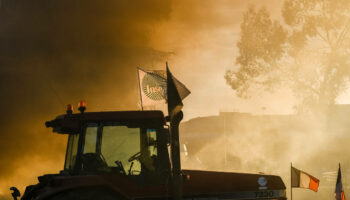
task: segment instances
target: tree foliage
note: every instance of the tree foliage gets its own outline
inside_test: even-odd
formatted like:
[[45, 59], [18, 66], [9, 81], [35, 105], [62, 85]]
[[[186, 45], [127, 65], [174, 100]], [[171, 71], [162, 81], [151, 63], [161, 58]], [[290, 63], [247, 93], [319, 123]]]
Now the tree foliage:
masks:
[[249, 98], [257, 89], [272, 91], [280, 86], [291, 88], [295, 95], [300, 101], [298, 105], [298, 109], [318, 109], [335, 103], [335, 99], [346, 89], [349, 82], [350, 72], [350, 26], [350, 0], [285, 0], [282, 11], [283, 22], [272, 21], [267, 10], [263, 8], [261, 9], [250, 8], [245, 12], [241, 28], [241, 37], [237, 45], [240, 54], [236, 57], [237, 70], [228, 70], [225, 75], [225, 79], [239, 97]]

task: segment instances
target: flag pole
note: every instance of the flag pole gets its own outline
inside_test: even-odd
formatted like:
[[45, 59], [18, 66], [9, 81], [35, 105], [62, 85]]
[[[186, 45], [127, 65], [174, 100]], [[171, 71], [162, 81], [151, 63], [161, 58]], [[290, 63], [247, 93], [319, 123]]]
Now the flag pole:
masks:
[[138, 67], [137, 66], [137, 71], [138, 79], [139, 85], [138, 83], [139, 87], [140, 100], [141, 106], [141, 110], [143, 110], [142, 93], [141, 95], [141, 84], [139, 74], [139, 70], [142, 68]]
[[292, 182], [292, 161], [291, 163], [291, 169], [290, 167], [291, 174], [290, 181], [291, 191], [290, 195], [291, 193], [291, 200], [292, 200], [292, 187], [293, 189]]

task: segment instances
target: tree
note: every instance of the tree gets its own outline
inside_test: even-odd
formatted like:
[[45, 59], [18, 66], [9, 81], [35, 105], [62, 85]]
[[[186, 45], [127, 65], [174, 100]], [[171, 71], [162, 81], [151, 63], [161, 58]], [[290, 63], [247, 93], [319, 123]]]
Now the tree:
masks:
[[299, 111], [322, 109], [334, 104], [337, 97], [346, 90], [349, 82], [350, 72], [350, 0], [285, 0], [282, 12], [284, 22], [272, 21], [267, 10], [263, 8], [258, 10], [252, 7], [245, 12], [241, 28], [241, 37], [237, 45], [240, 54], [236, 58], [237, 70], [227, 70], [225, 76], [226, 80], [239, 97], [249, 98], [256, 89], [261, 89], [272, 91], [281, 86], [290, 88], [299, 101], [297, 107]]

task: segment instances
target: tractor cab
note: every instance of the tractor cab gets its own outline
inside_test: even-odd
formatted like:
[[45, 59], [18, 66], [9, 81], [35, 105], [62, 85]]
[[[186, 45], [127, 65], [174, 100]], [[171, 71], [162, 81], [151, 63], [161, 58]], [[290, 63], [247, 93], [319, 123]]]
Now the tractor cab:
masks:
[[100, 174], [117, 173], [130, 178], [139, 182], [154, 182], [159, 183], [167, 179], [170, 174], [170, 164], [168, 152], [169, 134], [166, 124], [164, 114], [160, 111], [117, 111], [113, 112], [83, 112], [75, 114], [68, 112], [64, 115], [59, 116], [54, 120], [46, 122], [46, 127], [52, 127], [54, 132], [62, 134], [68, 134], [68, 140], [65, 163], [63, 173], [73, 175], [93, 175]]

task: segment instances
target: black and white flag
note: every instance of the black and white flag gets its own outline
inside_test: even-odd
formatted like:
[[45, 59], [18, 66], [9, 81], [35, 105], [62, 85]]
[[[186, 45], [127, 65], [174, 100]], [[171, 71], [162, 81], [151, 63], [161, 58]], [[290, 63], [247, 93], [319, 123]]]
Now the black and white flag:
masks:
[[[164, 70], [155, 70], [147, 71], [140, 68], [138, 68], [139, 84], [140, 93], [142, 106], [153, 106], [159, 104], [166, 104], [167, 102], [167, 78], [166, 71]], [[174, 83], [178, 91], [181, 98], [182, 100], [190, 94], [190, 91], [186, 88], [187, 87], [175, 78], [173, 76], [174, 82]]]

